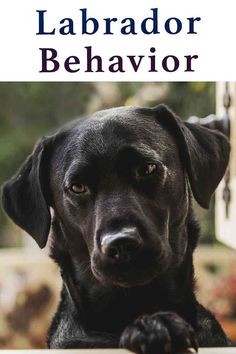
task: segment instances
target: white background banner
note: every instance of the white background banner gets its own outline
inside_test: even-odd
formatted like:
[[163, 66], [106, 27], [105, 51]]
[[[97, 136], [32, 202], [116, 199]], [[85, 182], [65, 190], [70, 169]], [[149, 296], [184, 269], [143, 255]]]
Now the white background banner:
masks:
[[228, 0], [218, 2], [207, 0], [190, 1], [186, 0], [135, 1], [127, 0], [114, 1], [106, 0], [69, 0], [65, 1], [45, 0], [2, 0], [0, 6], [0, 32], [1, 44], [0, 67], [0, 81], [219, 81], [223, 80], [236, 81], [236, 51], [235, 47], [236, 29], [235, 21], [236, 11], [236, 5], [235, 0]]

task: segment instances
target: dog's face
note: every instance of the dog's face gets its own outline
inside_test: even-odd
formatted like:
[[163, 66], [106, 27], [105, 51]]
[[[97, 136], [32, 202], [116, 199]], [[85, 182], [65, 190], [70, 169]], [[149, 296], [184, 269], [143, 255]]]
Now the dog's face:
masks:
[[[53, 207], [55, 217], [61, 229], [70, 253], [78, 262], [90, 260], [92, 273], [102, 284], [129, 287], [143, 284], [179, 265], [184, 258], [188, 244], [186, 221], [189, 209], [189, 180], [194, 196], [201, 205], [206, 207], [212, 193], [222, 177], [228, 161], [229, 148], [226, 140], [221, 134], [199, 127], [186, 126], [163, 105], [153, 109], [129, 108], [120, 108], [98, 112], [82, 122], [75, 123], [56, 135], [41, 142], [14, 179], [4, 186], [4, 205], [7, 212], [18, 224], [29, 232], [41, 246], [45, 245], [50, 226], [49, 206]], [[28, 202], [19, 200], [28, 197]]]
[[87, 120], [76, 129], [71, 129], [67, 137], [54, 149], [50, 171], [50, 187], [52, 192], [55, 211], [62, 223], [63, 231], [74, 257], [80, 257], [82, 244], [88, 249], [93, 273], [100, 281], [129, 286], [149, 281], [153, 277], [167, 270], [171, 263], [182, 258], [186, 248], [186, 237], [182, 237], [177, 244], [176, 239], [181, 235], [173, 235], [173, 245], [170, 239], [172, 224], [180, 225], [184, 223], [188, 209], [188, 193], [184, 171], [180, 161], [177, 146], [171, 135], [157, 122], [153, 116], [136, 109], [119, 109], [105, 112], [100, 117], [96, 115]]

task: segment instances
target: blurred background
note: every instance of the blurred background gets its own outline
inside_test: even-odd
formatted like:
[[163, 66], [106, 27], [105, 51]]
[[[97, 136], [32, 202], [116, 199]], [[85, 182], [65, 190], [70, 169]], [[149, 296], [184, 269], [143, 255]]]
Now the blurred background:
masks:
[[[210, 114], [214, 114], [216, 110], [216, 83], [197, 82], [165, 83], [108, 83], [104, 82], [88, 83], [35, 83], [0, 83], [0, 185], [14, 174], [16, 170], [31, 151], [36, 141], [42, 136], [52, 132], [64, 123], [81, 115], [105, 108], [123, 105], [153, 106], [159, 103], [165, 103], [184, 120], [192, 116], [205, 117]], [[46, 332], [58, 302], [61, 283], [57, 268], [49, 258], [46, 250], [39, 250], [31, 239], [26, 235], [8, 219], [0, 208], [0, 349], [44, 348]], [[236, 251], [221, 244], [215, 239], [215, 226], [214, 197], [210, 209], [206, 211], [195, 204], [194, 207], [201, 226], [200, 246], [197, 251], [195, 257], [198, 298], [202, 303], [213, 311], [229, 335], [236, 340]]]

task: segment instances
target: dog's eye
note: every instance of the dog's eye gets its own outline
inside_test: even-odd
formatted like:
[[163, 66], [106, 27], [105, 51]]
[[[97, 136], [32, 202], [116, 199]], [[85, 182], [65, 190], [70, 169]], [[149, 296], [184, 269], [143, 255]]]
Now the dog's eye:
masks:
[[136, 171], [136, 177], [143, 177], [148, 176], [156, 172], [157, 168], [157, 166], [158, 165], [154, 164], [149, 163], [151, 164], [146, 164], [142, 166], [139, 167]]
[[76, 194], [82, 194], [88, 192], [88, 187], [86, 185], [82, 184], [73, 184], [70, 188], [71, 191]]

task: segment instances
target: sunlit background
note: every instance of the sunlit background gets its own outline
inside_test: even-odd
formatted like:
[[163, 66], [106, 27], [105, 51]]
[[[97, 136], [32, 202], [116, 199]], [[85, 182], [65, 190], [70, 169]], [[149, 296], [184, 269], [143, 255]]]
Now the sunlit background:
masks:
[[[31, 151], [35, 143], [41, 136], [51, 132], [64, 123], [81, 115], [101, 109], [115, 106], [126, 105], [153, 106], [159, 103], [166, 103], [184, 120], [192, 116], [204, 117], [215, 112], [216, 100], [215, 84], [199, 82], [175, 83], [100, 83], [0, 83], [0, 185], [12, 175]], [[23, 348], [45, 348], [45, 335], [58, 301], [61, 284], [57, 269], [48, 256], [46, 251], [39, 250], [31, 239], [27, 236], [8, 219], [0, 208], [0, 348], [4, 349]], [[216, 241], [214, 226], [214, 199], [208, 212], [195, 205], [194, 207], [200, 221], [201, 229], [200, 247], [196, 253], [195, 261], [198, 283], [197, 290], [198, 296], [202, 303], [212, 309], [228, 333], [236, 340], [236, 251], [220, 244]]]

